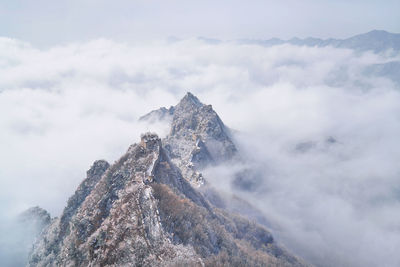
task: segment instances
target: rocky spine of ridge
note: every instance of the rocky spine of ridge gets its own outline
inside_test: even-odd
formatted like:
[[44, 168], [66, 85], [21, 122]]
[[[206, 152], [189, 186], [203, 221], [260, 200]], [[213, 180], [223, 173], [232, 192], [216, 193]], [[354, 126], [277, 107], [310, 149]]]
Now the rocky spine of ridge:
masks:
[[[76, 211], [71, 217], [67, 206], [61, 218], [66, 218], [66, 221], [54, 220], [39, 242], [35, 245], [30, 257], [29, 266], [125, 266], [153, 266], [162, 263], [173, 265], [175, 261], [197, 263], [197, 259], [192, 249], [170, 243], [161, 226], [156, 201], [152, 193], [152, 189], [148, 184], [153, 181], [155, 168], [159, 163], [161, 146], [161, 140], [155, 135], [147, 134], [142, 137], [141, 143], [133, 145], [128, 149], [127, 153], [105, 171], [104, 168], [92, 169], [88, 171], [88, 176], [79, 188], [83, 190], [85, 184], [95, 181], [97, 174], [103, 172], [103, 174], [94, 187], [85, 187], [90, 190], [89, 194], [81, 194], [79, 190], [74, 196], [81, 195], [79, 207], [75, 207]], [[66, 223], [66, 228], [62, 229]]]
[[[140, 143], [131, 145], [128, 150], [118, 161], [111, 165], [104, 161], [96, 161], [87, 173], [87, 178], [83, 181], [69, 201], [61, 217], [53, 219], [51, 223], [43, 232], [30, 253], [29, 266], [209, 266], [305, 266], [306, 264], [277, 245], [272, 236], [265, 228], [244, 218], [215, 207], [193, 185], [193, 176], [186, 175], [195, 173], [206, 165], [232, 159], [237, 151], [229, 136], [229, 132], [212, 108], [203, 104], [192, 94], [187, 94], [174, 109], [170, 136], [162, 140], [157, 135], [149, 133], [142, 135]], [[222, 150], [211, 150], [216, 141]]]

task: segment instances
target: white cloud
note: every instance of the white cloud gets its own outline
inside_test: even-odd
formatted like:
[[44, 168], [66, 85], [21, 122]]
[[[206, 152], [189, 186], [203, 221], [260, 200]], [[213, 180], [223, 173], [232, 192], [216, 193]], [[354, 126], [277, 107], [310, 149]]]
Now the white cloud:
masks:
[[[395, 59], [369, 53], [356, 54], [346, 49], [298, 47], [287, 45], [266, 47], [228, 43], [212, 45], [196, 40], [189, 40], [173, 43], [153, 43], [138, 45], [128, 45], [103, 39], [82, 43], [77, 43], [41, 50], [16, 40], [1, 38], [0, 43], [0, 148], [0, 171], [1, 213], [8, 214], [37, 204], [51, 211], [55, 216], [59, 213], [93, 161], [102, 157], [113, 163], [149, 126], [137, 123], [137, 118], [151, 110], [163, 106], [174, 105], [186, 91], [193, 91], [203, 102], [212, 104], [227, 125], [241, 132], [237, 139], [244, 153], [255, 160], [257, 166], [264, 166], [263, 186], [255, 197], [239, 191], [282, 227], [276, 234], [293, 249], [318, 262], [317, 254], [327, 257], [333, 264], [348, 263], [361, 266], [378, 265], [396, 266], [400, 260], [393, 250], [400, 242], [398, 207], [399, 203], [399, 166], [400, 146], [397, 140], [400, 133], [400, 90], [392, 80], [364, 75], [364, 68], [369, 65]], [[311, 149], [303, 153], [293, 151], [298, 142], [315, 142]], [[208, 174], [211, 181], [215, 173], [230, 180], [230, 174], [224, 170], [210, 170]], [[155, 130], [164, 135], [168, 129], [159, 124]], [[331, 135], [338, 142], [330, 145], [324, 141]]]

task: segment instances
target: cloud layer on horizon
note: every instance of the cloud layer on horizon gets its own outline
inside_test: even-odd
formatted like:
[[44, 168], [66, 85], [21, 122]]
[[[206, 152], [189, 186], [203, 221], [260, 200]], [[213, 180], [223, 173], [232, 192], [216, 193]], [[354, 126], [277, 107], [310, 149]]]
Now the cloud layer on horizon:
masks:
[[[112, 162], [122, 155], [129, 145], [137, 141], [142, 132], [152, 130], [164, 136], [168, 130], [163, 124], [153, 126], [137, 123], [138, 117], [161, 106], [175, 105], [186, 91], [192, 91], [205, 103], [212, 105], [227, 125], [239, 132], [237, 139], [241, 149], [264, 172], [262, 185], [256, 195], [237, 191], [283, 228], [275, 233], [293, 249], [317, 263], [326, 258], [333, 264], [382, 265], [395, 266], [400, 260], [394, 251], [400, 244], [399, 217], [400, 145], [397, 140], [400, 133], [400, 92], [397, 83], [389, 79], [366, 74], [365, 69], [372, 65], [400, 60], [396, 58], [370, 53], [358, 54], [346, 49], [302, 47], [283, 45], [266, 48], [261, 46], [226, 43], [215, 45], [193, 39], [172, 43], [151, 43], [144, 45], [129, 45], [102, 39], [41, 50], [14, 39], [0, 38], [0, 113], [0, 147], [0, 213], [4, 217], [32, 205], [39, 205], [58, 215], [94, 160], [104, 158]], [[236, 191], [228, 186], [232, 175], [225, 167], [208, 171], [210, 182], [229, 191]], [[300, 152], [295, 149], [299, 143], [312, 144], [304, 151]], [[331, 145], [325, 141], [332, 136], [337, 142]]]

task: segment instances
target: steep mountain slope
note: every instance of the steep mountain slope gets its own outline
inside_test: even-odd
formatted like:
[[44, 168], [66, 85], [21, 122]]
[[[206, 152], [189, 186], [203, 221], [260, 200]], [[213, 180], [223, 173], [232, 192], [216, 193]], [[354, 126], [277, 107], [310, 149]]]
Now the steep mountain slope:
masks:
[[211, 164], [217, 164], [232, 159], [235, 155], [237, 150], [232, 140], [230, 130], [225, 125], [213, 109], [211, 105], [203, 105], [193, 94], [189, 93], [174, 107], [170, 133], [163, 141], [173, 162], [180, 168], [183, 174], [194, 186], [198, 186], [204, 183], [200, 170]]
[[201, 170], [208, 165], [230, 160], [237, 155], [237, 151], [229, 132], [211, 106], [204, 105], [189, 92], [170, 113], [172, 117], [170, 134], [162, 141], [156, 134], [149, 133], [142, 135], [141, 142], [130, 146], [128, 150], [118, 161], [111, 165], [104, 161], [96, 161], [88, 172], [87, 176], [70, 199], [61, 217], [53, 219], [49, 226], [44, 230], [32, 250], [29, 261], [29, 266], [227, 266], [305, 266], [306, 264], [276, 244], [271, 234], [263, 227], [242, 217], [216, 207], [207, 200], [197, 187], [203, 187], [206, 182], [201, 174]]

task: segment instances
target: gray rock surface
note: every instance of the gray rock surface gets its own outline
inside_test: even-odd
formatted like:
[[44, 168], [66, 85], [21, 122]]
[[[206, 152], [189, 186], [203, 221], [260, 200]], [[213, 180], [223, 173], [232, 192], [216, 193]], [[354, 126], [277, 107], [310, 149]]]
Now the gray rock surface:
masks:
[[162, 140], [156, 134], [148, 133], [142, 135], [141, 142], [130, 146], [125, 154], [111, 166], [106, 161], [96, 161], [87, 173], [87, 178], [83, 181], [69, 201], [61, 217], [53, 219], [43, 232], [30, 253], [29, 266], [277, 266], [307, 266], [304, 262], [277, 245], [272, 236], [263, 226], [227, 211], [209, 202], [203, 193], [195, 188], [201, 184], [201, 169], [208, 165], [230, 160], [236, 155], [237, 151], [229, 132], [211, 106], [204, 105], [192, 94], [188, 93], [173, 110], [172, 126], [169, 136]]
[[237, 148], [232, 140], [230, 128], [226, 127], [215, 111], [213, 109], [211, 105], [206, 105], [200, 102], [198, 98], [191, 93], [187, 93], [179, 103], [174, 108], [170, 132], [168, 136], [164, 138], [163, 143], [175, 165], [179, 167], [184, 177], [190, 181], [194, 187], [201, 186], [205, 181], [201, 173], [202, 169], [211, 164], [218, 164], [233, 159], [237, 153]]
[[87, 178], [80, 184], [78, 188], [75, 192], [74, 195], [69, 198], [67, 205], [64, 210], [60, 219], [60, 238], [62, 238], [66, 233], [70, 219], [75, 215], [79, 208], [86, 198], [91, 192], [102, 176], [109, 167], [109, 163], [103, 160], [98, 160], [93, 163], [91, 168], [87, 172]]

